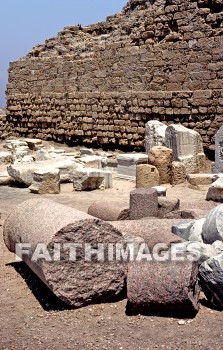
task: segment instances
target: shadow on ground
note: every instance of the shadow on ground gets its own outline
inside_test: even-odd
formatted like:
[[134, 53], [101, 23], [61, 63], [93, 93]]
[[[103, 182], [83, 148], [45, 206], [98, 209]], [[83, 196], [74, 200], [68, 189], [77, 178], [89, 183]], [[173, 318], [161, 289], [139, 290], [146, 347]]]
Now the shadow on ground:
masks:
[[53, 293], [32, 271], [24, 262], [14, 262], [16, 263], [12, 263], [5, 265], [8, 266], [13, 267], [17, 273], [21, 276], [26, 283], [28, 287], [31, 291], [42, 307], [45, 311], [58, 311], [75, 309], [75, 308], [66, 304], [56, 297]]

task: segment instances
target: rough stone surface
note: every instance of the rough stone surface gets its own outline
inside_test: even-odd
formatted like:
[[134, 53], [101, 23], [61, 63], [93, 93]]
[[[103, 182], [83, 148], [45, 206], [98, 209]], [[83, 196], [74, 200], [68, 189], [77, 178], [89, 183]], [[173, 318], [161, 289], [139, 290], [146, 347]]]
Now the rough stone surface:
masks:
[[146, 217], [154, 217], [158, 216], [158, 198], [157, 191], [151, 188], [139, 188], [130, 192], [130, 207], [129, 216], [130, 220], [135, 220], [140, 219]]
[[187, 174], [187, 180], [189, 184], [189, 187], [193, 189], [202, 190], [204, 189], [204, 186], [211, 185], [213, 181], [213, 174]]
[[34, 162], [29, 164], [12, 164], [7, 167], [8, 174], [17, 182], [21, 183], [27, 186], [31, 185], [33, 181], [33, 176], [35, 171], [46, 169], [60, 169], [60, 182], [71, 182], [75, 173], [80, 166], [80, 165], [73, 160], [64, 158], [59, 158], [47, 161]]
[[199, 271], [200, 284], [207, 298], [213, 305], [219, 309], [223, 310], [223, 253], [213, 257], [206, 261], [200, 266]]
[[178, 210], [180, 206], [180, 200], [176, 198], [170, 198], [162, 197], [158, 197], [158, 215], [160, 218], [164, 218], [166, 214], [171, 212], [175, 210]]
[[215, 208], [212, 209], [207, 216], [203, 226], [202, 233], [202, 237], [204, 242], [208, 244], [212, 244], [214, 242], [218, 240], [223, 241], [223, 205], [220, 205]]
[[201, 137], [197, 131], [191, 130], [180, 124], [172, 124], [167, 127], [166, 132], [165, 141], [166, 139], [166, 146], [173, 150], [173, 161], [179, 161], [183, 162], [186, 168], [186, 173], [198, 173], [203, 171], [205, 163], [205, 156], [203, 150], [203, 145]]
[[113, 261], [109, 262], [106, 257], [107, 243], [124, 243], [125, 242], [121, 233], [110, 224], [94, 218], [87, 214], [69, 207], [44, 199], [32, 199], [21, 204], [12, 212], [6, 220], [4, 226], [4, 236], [5, 244], [11, 252], [15, 252], [15, 247], [16, 243], [31, 242], [31, 256], [39, 242], [46, 244], [50, 253], [52, 253], [53, 243], [70, 243], [91, 244], [94, 249], [99, 242], [105, 245], [105, 262], [99, 261], [94, 255], [91, 262], [84, 261], [84, 250], [77, 248], [77, 261], [69, 261], [69, 250], [64, 248], [61, 253], [64, 260], [47, 262], [43, 259], [36, 262], [30, 259], [30, 257], [23, 255], [24, 261], [53, 292], [58, 298], [71, 305], [78, 307], [93, 303], [108, 302], [113, 300], [119, 298], [125, 287], [126, 269], [125, 263]]
[[118, 161], [117, 169], [118, 175], [122, 175], [126, 176], [135, 177], [136, 175], [136, 166], [139, 164], [144, 164], [148, 163], [148, 157], [146, 154], [140, 153], [135, 153], [130, 154], [121, 154], [117, 156], [117, 163]]
[[170, 183], [171, 179], [171, 166], [173, 159], [173, 151], [170, 149], [166, 147], [162, 146], [154, 146], [150, 151], [148, 157], [148, 163], [155, 166], [157, 169], [159, 173], [160, 177], [160, 184]]
[[105, 189], [112, 188], [112, 176], [111, 172], [99, 170], [91, 168], [83, 168], [78, 170], [77, 170], [73, 176], [73, 187], [75, 191], [93, 190], [98, 189]]
[[223, 178], [218, 178], [216, 181], [211, 184], [208, 190], [206, 197], [207, 200], [212, 200], [218, 202], [223, 202]]
[[214, 168], [214, 172], [221, 173], [223, 172], [223, 126], [221, 126], [219, 130], [217, 132], [215, 136], [215, 159]]
[[39, 194], [59, 194], [60, 192], [60, 173], [59, 169], [52, 169], [54, 170], [48, 169], [41, 169], [43, 170], [38, 170], [34, 172], [33, 177], [33, 181], [30, 187], [29, 188], [32, 193]]
[[136, 235], [143, 238], [150, 251], [152, 251], [155, 245], [162, 243], [166, 245], [169, 249], [173, 243], [180, 243], [185, 240], [171, 233], [171, 227], [173, 224], [173, 220], [169, 220], [165, 219], [160, 220], [156, 218], [147, 218], [149, 219], [138, 220], [134, 220], [112, 221], [112, 225], [118, 229], [122, 234], [127, 233], [131, 234], [135, 236]]
[[108, 202], [99, 201], [92, 203], [90, 207], [88, 209], [88, 214], [90, 215], [98, 218], [105, 221], [110, 221], [127, 220], [129, 217], [129, 209], [126, 205], [125, 203], [115, 202]]
[[127, 282], [127, 292], [128, 302], [127, 309], [130, 314], [161, 314], [194, 315], [199, 310], [199, 296], [200, 290], [198, 284], [198, 266], [196, 262], [192, 262], [187, 259], [183, 262], [177, 261], [160, 262], [156, 261], [150, 262], [137, 262], [129, 264]]
[[171, 178], [170, 183], [173, 185], [177, 185], [185, 182], [186, 180], [186, 168], [183, 162], [173, 161], [171, 165]]
[[159, 177], [159, 173], [156, 167], [152, 165], [146, 164], [141, 164], [136, 166], [136, 188], [145, 187], [151, 187], [159, 185], [160, 182]]
[[165, 133], [167, 126], [164, 124], [156, 120], [151, 120], [145, 124], [145, 148], [147, 153], [155, 146], [165, 146]]
[[191, 221], [186, 221], [188, 222], [182, 221], [178, 222], [173, 225], [171, 230], [173, 234], [174, 234], [188, 241], [189, 239], [191, 229], [195, 222], [195, 220]]

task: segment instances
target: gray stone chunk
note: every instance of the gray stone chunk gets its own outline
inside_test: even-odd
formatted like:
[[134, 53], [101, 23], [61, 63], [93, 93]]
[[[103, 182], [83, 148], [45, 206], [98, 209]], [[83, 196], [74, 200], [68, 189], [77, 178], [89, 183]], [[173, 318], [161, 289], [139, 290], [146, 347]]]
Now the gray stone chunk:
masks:
[[200, 284], [207, 298], [213, 305], [214, 306], [222, 310], [223, 310], [223, 253], [213, 257], [206, 261], [200, 266], [199, 271]]
[[193, 221], [184, 222], [186, 221], [181, 221], [177, 223], [172, 226], [172, 233], [173, 233], [178, 236], [186, 240], [189, 240], [190, 232], [191, 229], [195, 222], [195, 220], [191, 220]]
[[214, 242], [218, 240], [223, 241], [223, 205], [220, 205], [215, 208], [211, 210], [207, 216], [203, 226], [202, 233], [202, 237], [204, 242], [208, 244], [212, 244]]
[[143, 154], [137, 153], [133, 153], [131, 154], [122, 154], [118, 156], [117, 157], [118, 166], [117, 167], [117, 171], [118, 175], [121, 175], [135, 177], [136, 175], [136, 168], [137, 164], [144, 164], [148, 163], [148, 155], [141, 153]]

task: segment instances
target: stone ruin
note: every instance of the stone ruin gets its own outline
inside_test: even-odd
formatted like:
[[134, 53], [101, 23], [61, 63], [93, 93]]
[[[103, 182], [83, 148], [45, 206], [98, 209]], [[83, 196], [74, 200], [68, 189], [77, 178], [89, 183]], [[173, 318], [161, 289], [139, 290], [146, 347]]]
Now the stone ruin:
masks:
[[65, 27], [56, 37], [46, 40], [44, 44], [38, 45], [19, 61], [10, 63], [7, 90], [7, 117], [4, 121], [5, 131], [0, 121], [0, 136], [12, 135], [16, 137], [33, 137], [50, 140], [65, 141], [69, 143], [82, 142], [90, 144], [107, 145], [116, 147], [127, 146], [128, 148], [143, 147], [146, 121], [157, 119], [165, 124], [178, 123], [200, 132], [205, 149], [213, 149], [215, 131], [221, 126], [223, 109], [222, 74], [222, 30], [223, 5], [221, 0], [157, 0], [153, 1], [141, 0], [130, 0], [120, 13], [108, 17], [106, 21], [85, 27], [79, 26]]

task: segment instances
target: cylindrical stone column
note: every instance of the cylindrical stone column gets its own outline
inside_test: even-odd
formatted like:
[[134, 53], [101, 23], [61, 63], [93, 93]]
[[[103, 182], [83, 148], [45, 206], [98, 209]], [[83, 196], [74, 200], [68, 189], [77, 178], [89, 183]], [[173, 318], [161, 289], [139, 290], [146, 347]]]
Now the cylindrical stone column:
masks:
[[127, 220], [129, 217], [129, 207], [128, 209], [125, 203], [115, 202], [111, 202], [95, 201], [88, 209], [88, 214], [95, 217], [105, 221], [112, 221]]
[[[125, 288], [126, 268], [126, 264], [122, 262], [108, 259], [108, 250], [109, 244], [114, 245], [118, 243], [125, 244], [122, 234], [110, 224], [94, 218], [87, 214], [67, 206], [59, 204], [47, 199], [33, 199], [24, 202], [17, 207], [9, 216], [6, 220], [4, 226], [4, 240], [6, 245], [11, 252], [16, 252], [16, 243], [27, 243], [31, 245], [29, 249], [29, 254], [21, 256], [25, 262], [50, 289], [59, 298], [63, 301], [71, 305], [78, 307], [92, 303], [96, 303], [109, 301], [119, 298]], [[51, 261], [44, 259], [34, 260], [34, 258], [40, 243], [45, 246], [50, 255]], [[92, 254], [92, 260], [86, 259], [86, 245], [92, 249], [96, 249], [98, 251]], [[79, 245], [74, 254], [74, 243]], [[60, 258], [58, 258], [58, 247], [60, 250]], [[55, 243], [57, 251], [55, 261]], [[99, 254], [99, 244], [101, 249]]]

